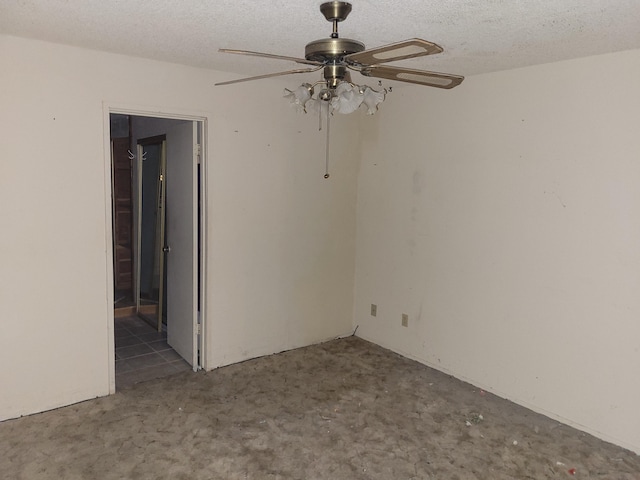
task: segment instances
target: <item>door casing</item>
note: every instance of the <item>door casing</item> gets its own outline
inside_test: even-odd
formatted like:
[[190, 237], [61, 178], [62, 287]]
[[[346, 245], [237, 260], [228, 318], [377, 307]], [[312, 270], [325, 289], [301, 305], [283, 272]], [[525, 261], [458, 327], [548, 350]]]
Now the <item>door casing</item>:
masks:
[[113, 286], [114, 272], [113, 266], [112, 191], [111, 145], [110, 132], [110, 114], [119, 114], [158, 118], [195, 121], [197, 126], [200, 147], [199, 164], [200, 175], [198, 179], [198, 187], [200, 191], [198, 206], [198, 195], [194, 201], [193, 210], [199, 213], [198, 242], [200, 246], [199, 263], [199, 278], [196, 287], [199, 291], [195, 301], [200, 303], [194, 306], [198, 313], [198, 328], [194, 332], [199, 352], [197, 365], [193, 365], [195, 370], [202, 368], [206, 363], [207, 354], [205, 341], [206, 323], [206, 278], [207, 256], [206, 251], [207, 213], [207, 193], [206, 188], [207, 180], [207, 133], [208, 117], [202, 116], [200, 112], [180, 111], [166, 111], [161, 108], [142, 109], [127, 105], [115, 104], [103, 102], [104, 145], [105, 211], [105, 262], [107, 294], [106, 305], [108, 352], [108, 390], [110, 394], [115, 393], [115, 349], [114, 326], [114, 290]]

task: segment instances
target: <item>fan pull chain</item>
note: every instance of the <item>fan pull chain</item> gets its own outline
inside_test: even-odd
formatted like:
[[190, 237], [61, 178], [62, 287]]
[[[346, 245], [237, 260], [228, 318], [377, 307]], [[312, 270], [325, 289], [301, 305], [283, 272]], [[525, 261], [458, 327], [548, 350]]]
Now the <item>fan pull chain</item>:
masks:
[[326, 146], [325, 171], [324, 178], [327, 179], [330, 177], [329, 170], [329, 156], [330, 134], [330, 111], [328, 103], [327, 108], [326, 131]]

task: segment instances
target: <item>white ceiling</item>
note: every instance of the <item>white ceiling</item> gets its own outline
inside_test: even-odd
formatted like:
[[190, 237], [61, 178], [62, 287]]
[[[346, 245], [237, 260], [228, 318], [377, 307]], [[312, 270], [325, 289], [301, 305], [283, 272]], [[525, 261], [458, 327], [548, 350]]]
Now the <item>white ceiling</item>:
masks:
[[[0, 33], [34, 38], [89, 48], [250, 75], [274, 72], [304, 67], [291, 62], [217, 53], [218, 48], [246, 49], [303, 58], [305, 43], [330, 36], [331, 26], [319, 11], [320, 0], [199, 0], [0, 0]], [[363, 41], [369, 48], [416, 37], [439, 43], [446, 50], [442, 54], [395, 63], [413, 68], [459, 74], [464, 76], [623, 50], [640, 48], [640, 0], [352, 0], [353, 9], [348, 19], [340, 24], [340, 36]]]

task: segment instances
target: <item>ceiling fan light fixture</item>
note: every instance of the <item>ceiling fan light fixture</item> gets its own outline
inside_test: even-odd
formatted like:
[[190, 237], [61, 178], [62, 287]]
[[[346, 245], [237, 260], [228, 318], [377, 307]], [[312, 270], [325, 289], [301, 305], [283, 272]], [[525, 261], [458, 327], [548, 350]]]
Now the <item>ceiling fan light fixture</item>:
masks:
[[357, 85], [346, 81], [338, 82], [337, 87], [333, 88], [324, 83], [324, 87], [315, 94], [313, 85], [305, 83], [292, 90], [285, 88], [283, 96], [289, 100], [291, 106], [295, 108], [299, 113], [316, 113], [327, 108], [330, 113], [350, 114], [358, 110], [361, 105], [365, 105], [368, 115], [376, 114], [379, 104], [383, 102], [386, 96], [387, 90], [377, 91], [366, 85]]
[[335, 90], [335, 95], [331, 101], [332, 109], [342, 114], [348, 114], [357, 110], [363, 102], [364, 94], [360, 92], [363, 90], [359, 87], [346, 82], [341, 82]]
[[313, 94], [313, 86], [305, 82], [294, 90], [284, 89], [284, 97], [290, 101], [290, 105], [300, 112], [305, 112], [305, 105], [311, 98]]
[[334, 96], [334, 94], [332, 90], [328, 88], [323, 88], [318, 94], [318, 100], [325, 102], [330, 102]]
[[374, 90], [367, 86], [365, 86], [364, 90], [362, 103], [366, 106], [368, 115], [372, 115], [375, 114], [378, 108], [378, 105], [384, 101], [386, 94], [386, 90], [379, 92]]
[[326, 114], [326, 113], [330, 106], [329, 102], [320, 100], [316, 98], [311, 98], [305, 105], [305, 113], [312, 114]]

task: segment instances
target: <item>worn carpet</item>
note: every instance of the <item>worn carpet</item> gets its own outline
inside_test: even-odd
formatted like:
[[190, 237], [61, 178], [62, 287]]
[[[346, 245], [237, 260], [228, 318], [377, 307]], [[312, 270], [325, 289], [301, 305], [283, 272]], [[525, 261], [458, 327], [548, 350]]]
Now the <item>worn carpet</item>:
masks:
[[640, 479], [640, 456], [569, 427], [355, 337], [351, 337], [253, 360], [208, 372], [190, 372], [135, 385], [116, 394], [48, 412], [0, 423], [0, 479], [210, 479], [539, 479]]

